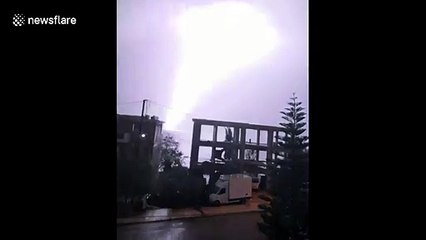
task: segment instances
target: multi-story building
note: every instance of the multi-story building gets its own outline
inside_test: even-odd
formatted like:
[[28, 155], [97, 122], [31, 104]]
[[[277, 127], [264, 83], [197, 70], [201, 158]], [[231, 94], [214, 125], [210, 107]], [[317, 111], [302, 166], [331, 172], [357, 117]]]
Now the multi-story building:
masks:
[[118, 182], [118, 192], [127, 195], [138, 195], [143, 194], [151, 190], [153, 182], [157, 175], [161, 152], [160, 148], [162, 135], [162, 122], [155, 117], [145, 117], [125, 115], [117, 115], [117, 150]]

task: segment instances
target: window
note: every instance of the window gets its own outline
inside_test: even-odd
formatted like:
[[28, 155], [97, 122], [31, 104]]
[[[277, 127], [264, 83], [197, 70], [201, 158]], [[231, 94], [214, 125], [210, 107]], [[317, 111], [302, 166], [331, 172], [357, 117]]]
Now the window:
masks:
[[219, 191], [218, 195], [224, 194], [226, 191], [226, 190], [227, 189], [223, 188]]
[[259, 161], [266, 161], [267, 159], [267, 151], [259, 151]]
[[257, 145], [257, 130], [253, 129], [246, 129], [246, 136], [245, 143], [248, 144]]
[[210, 162], [211, 160], [212, 151], [212, 147], [200, 146], [199, 149], [198, 158], [198, 162], [203, 162], [207, 161]]
[[209, 125], [201, 125], [200, 140], [203, 141], [213, 141], [213, 126]]
[[226, 128], [221, 126], [218, 126], [217, 137], [217, 141], [220, 142], [225, 142], [226, 138]]
[[245, 160], [256, 160], [257, 156], [257, 154], [256, 150], [249, 149], [245, 149]]

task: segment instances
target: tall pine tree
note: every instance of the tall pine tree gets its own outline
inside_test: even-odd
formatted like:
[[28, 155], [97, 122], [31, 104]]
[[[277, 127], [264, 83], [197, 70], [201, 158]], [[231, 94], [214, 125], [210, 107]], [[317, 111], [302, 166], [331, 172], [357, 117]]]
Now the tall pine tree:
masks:
[[270, 192], [273, 197], [269, 206], [263, 207], [264, 211], [262, 214], [263, 222], [259, 223], [260, 230], [266, 234], [271, 239], [287, 239], [298, 240], [307, 239], [308, 221], [307, 222], [308, 208], [307, 196], [308, 173], [308, 137], [304, 135], [306, 131], [305, 113], [300, 101], [297, 101], [297, 97], [293, 94], [287, 108], [281, 112], [284, 122], [279, 124], [283, 127], [285, 135], [279, 138], [278, 145], [280, 150], [278, 158], [274, 160], [270, 166], [271, 169], [269, 177], [272, 178]]

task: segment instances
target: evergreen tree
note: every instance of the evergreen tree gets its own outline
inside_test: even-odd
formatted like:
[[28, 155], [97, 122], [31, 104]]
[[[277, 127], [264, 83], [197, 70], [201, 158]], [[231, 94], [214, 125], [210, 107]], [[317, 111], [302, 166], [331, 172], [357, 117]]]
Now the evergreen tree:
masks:
[[259, 223], [260, 230], [264, 233], [271, 239], [287, 239], [298, 240], [307, 239], [308, 221], [307, 222], [308, 207], [307, 203], [308, 167], [308, 137], [304, 135], [305, 131], [306, 121], [305, 123], [306, 114], [301, 106], [302, 102], [297, 101], [297, 97], [293, 94], [287, 108], [281, 112], [284, 123], [279, 123], [283, 128], [285, 135], [279, 138], [278, 144], [280, 148], [279, 157], [269, 166], [271, 170], [269, 178], [272, 178], [270, 192], [273, 196], [270, 202], [270, 206], [259, 206], [265, 210], [262, 214], [263, 222]]

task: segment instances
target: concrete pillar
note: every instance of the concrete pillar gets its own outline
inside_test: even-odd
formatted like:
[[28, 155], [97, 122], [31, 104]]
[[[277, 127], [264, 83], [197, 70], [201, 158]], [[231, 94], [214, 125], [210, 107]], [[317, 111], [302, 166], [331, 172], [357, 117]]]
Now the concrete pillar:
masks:
[[240, 142], [239, 135], [240, 128], [236, 127], [234, 127], [234, 143], [238, 143]]
[[258, 129], [257, 132], [257, 143], [256, 141], [257, 145], [260, 145], [260, 129]]
[[190, 164], [190, 168], [196, 167], [198, 162], [199, 148], [200, 140], [201, 128], [201, 124], [194, 122], [193, 129], [192, 145], [191, 149]]
[[272, 158], [273, 143], [273, 139], [274, 131], [272, 130], [268, 130], [267, 137], [267, 144], [268, 148], [267, 153], [267, 161], [270, 161]]
[[246, 134], [246, 130], [243, 126], [243, 128], [241, 128], [241, 143], [240, 152], [241, 150], [240, 155], [240, 160], [244, 160], [245, 158], [245, 152]]
[[[233, 142], [233, 146], [235, 146], [236, 152], [235, 159], [240, 159], [240, 157], [238, 155], [240, 151], [239, 146], [238, 148], [240, 141], [240, 134], [239, 136], [240, 128], [238, 127], [234, 127], [233, 129], [234, 133]], [[241, 154], [240, 155], [241, 157]]]
[[[279, 132], [277, 131], [273, 131], [274, 136], [273, 136], [275, 139], [275, 145], [277, 145], [279, 140], [278, 135]], [[272, 154], [274, 155], [274, 159], [277, 159], [277, 154], [276, 153]]]
[[218, 127], [217, 125], [213, 125], [213, 139], [212, 143], [213, 141], [211, 152], [211, 162], [214, 163], [215, 163], [215, 152], [217, 140], [217, 135]]
[[[256, 143], [259, 147], [260, 143], [260, 129], [257, 129], [257, 138], [256, 142], [257, 141]], [[259, 152], [260, 154], [259, 150], [256, 150], [256, 161], [259, 161]]]
[[218, 126], [217, 125], [213, 125], [213, 142], [216, 143], [217, 141], [217, 136]]

